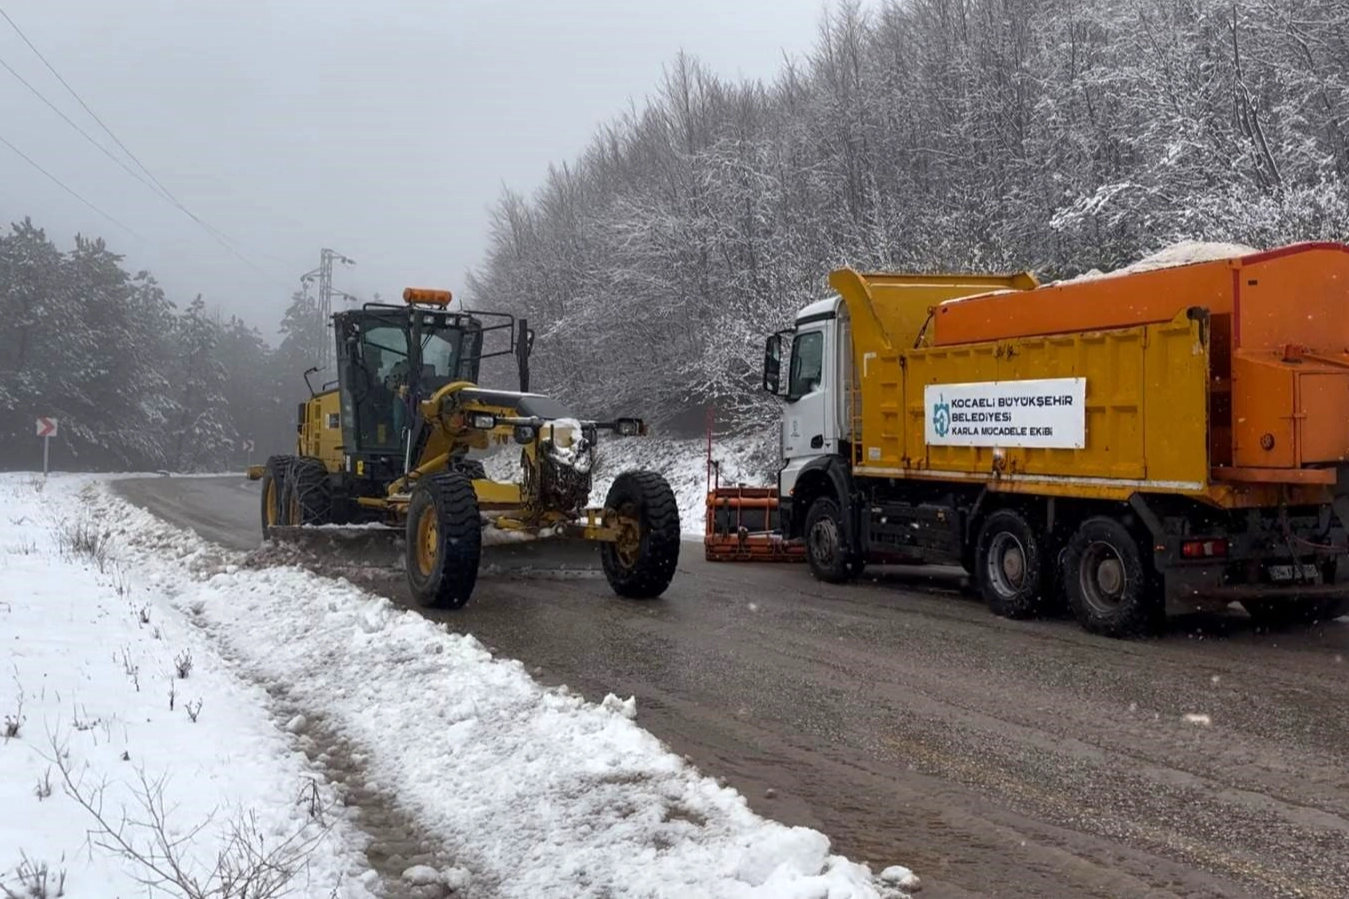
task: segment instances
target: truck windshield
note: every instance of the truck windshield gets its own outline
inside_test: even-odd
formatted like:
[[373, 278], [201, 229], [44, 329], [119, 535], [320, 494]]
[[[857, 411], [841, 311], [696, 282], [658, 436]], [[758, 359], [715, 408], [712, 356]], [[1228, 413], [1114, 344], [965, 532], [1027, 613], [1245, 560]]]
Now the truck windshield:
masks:
[[789, 391], [789, 398], [799, 398], [817, 389], [820, 384], [822, 371], [824, 334], [820, 330], [797, 335], [793, 342], [790, 368]]

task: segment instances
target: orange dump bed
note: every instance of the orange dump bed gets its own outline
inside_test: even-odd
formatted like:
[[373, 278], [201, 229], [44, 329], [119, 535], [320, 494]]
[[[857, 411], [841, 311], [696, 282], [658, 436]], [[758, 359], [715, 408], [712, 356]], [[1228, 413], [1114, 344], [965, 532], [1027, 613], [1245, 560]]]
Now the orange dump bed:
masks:
[[1171, 321], [1191, 308], [1207, 312], [1211, 328], [1209, 423], [1211, 461], [1216, 479], [1254, 482], [1334, 483], [1332, 467], [1349, 457], [1349, 246], [1331, 243], [1305, 243], [1250, 255], [966, 298], [941, 305], [934, 317], [931, 339], [933, 346], [950, 347], [1015, 339], [1111, 330]]

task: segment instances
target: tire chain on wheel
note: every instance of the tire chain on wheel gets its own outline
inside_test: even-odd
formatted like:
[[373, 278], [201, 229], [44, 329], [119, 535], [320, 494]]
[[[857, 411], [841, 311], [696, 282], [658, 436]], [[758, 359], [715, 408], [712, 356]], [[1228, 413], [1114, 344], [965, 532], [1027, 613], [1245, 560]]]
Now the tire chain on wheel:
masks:
[[261, 521], [264, 537], [266, 536], [268, 525], [267, 492], [266, 488], [269, 481], [274, 485], [273, 496], [275, 503], [273, 511], [276, 524], [280, 525], [285, 523], [286, 484], [290, 470], [296, 459], [294, 455], [277, 455], [269, 457], [264, 466], [264, 474], [260, 500]]
[[298, 457], [292, 461], [287, 479], [287, 494], [293, 491], [298, 502], [301, 521], [290, 523], [302, 525], [322, 525], [332, 522], [332, 488], [328, 472], [321, 460], [311, 457]]

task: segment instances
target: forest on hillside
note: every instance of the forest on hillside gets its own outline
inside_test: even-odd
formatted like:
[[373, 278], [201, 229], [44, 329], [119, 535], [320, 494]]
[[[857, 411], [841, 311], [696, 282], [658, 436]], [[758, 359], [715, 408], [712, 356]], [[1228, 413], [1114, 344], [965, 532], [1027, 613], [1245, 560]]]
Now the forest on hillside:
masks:
[[52, 466], [72, 470], [240, 470], [248, 460], [242, 441], [254, 440], [253, 460], [294, 447], [296, 406], [307, 394], [302, 377], [321, 325], [313, 299], [293, 296], [276, 348], [268, 345], [258, 330], [238, 318], [213, 315], [201, 295], [179, 304], [170, 300], [148, 272], [129, 272], [102, 240], [77, 236], [68, 250], [61, 249], [27, 217], [0, 236], [0, 468], [32, 470], [41, 466], [42, 445], [35, 435], [36, 416], [57, 417], [60, 429], [52, 449]]
[[476, 303], [529, 315], [538, 332], [535, 377], [590, 413], [638, 412], [658, 421], [696, 420], [705, 403], [744, 423], [767, 422], [775, 407], [757, 392], [764, 336], [789, 322], [796, 308], [824, 296], [831, 267], [908, 270], [1032, 270], [1047, 279], [1118, 266], [1180, 239], [1230, 240], [1262, 248], [1300, 240], [1349, 238], [1349, 5], [1340, 0], [883, 0], [840, 9], [823, 20], [814, 50], [767, 83], [719, 80], [690, 57], [678, 57], [653, 95], [600, 130], [580, 158], [556, 164], [533, 196], [506, 192], [495, 211], [490, 252], [469, 285]]
[[[674, 59], [653, 94], [602, 128], [580, 158], [556, 163], [530, 196], [507, 191], [494, 211], [488, 253], [467, 283], [470, 305], [528, 316], [536, 330], [533, 387], [561, 396], [582, 415], [637, 414], [670, 427], [700, 424], [704, 406], [717, 406], [723, 425], [761, 426], [775, 409], [758, 391], [763, 338], [825, 292], [828, 271], [841, 265], [913, 271], [1030, 269], [1047, 279], [1118, 266], [1180, 239], [1222, 240], [1267, 247], [1303, 239], [1349, 239], [1349, 5], [1340, 0], [875, 0], [824, 16], [815, 47], [766, 83], [717, 79], [689, 55]], [[60, 247], [26, 218], [0, 238], [0, 468], [40, 464], [35, 415], [61, 418], [58, 460], [69, 467], [198, 470], [238, 469], [246, 460], [241, 441], [256, 441], [255, 460], [293, 445], [295, 412], [319, 321], [313, 304], [294, 296], [274, 348], [246, 321], [212, 315], [204, 298], [168, 298], [148, 272], [129, 272], [101, 240], [86, 236]]]

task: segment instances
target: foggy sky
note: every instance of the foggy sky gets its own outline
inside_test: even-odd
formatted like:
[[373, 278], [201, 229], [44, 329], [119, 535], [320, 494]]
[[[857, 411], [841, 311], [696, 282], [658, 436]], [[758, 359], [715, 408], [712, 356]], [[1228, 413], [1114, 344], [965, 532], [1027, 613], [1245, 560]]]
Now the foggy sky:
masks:
[[[551, 162], [570, 160], [582, 151], [597, 126], [655, 90], [667, 65], [681, 48], [726, 77], [773, 78], [784, 56], [808, 53], [828, 0], [469, 0], [317, 3], [309, 0], [0, 0], [3, 9], [118, 137], [191, 212], [238, 243], [246, 264], [187, 217], [131, 178], [0, 67], [0, 135], [139, 236], [133, 236], [89, 210], [0, 144], [0, 212], [6, 225], [29, 214], [65, 250], [76, 232], [105, 236], [130, 269], [149, 268], [181, 306], [199, 291], [213, 304], [248, 318], [270, 336], [301, 274], [317, 265], [320, 246], [333, 247], [358, 263], [337, 273], [336, 286], [358, 296], [396, 297], [408, 284], [461, 290], [464, 272], [479, 263], [487, 231], [487, 211], [504, 186], [532, 193]], [[2, 18], [0, 56], [97, 140], [116, 148]]]

